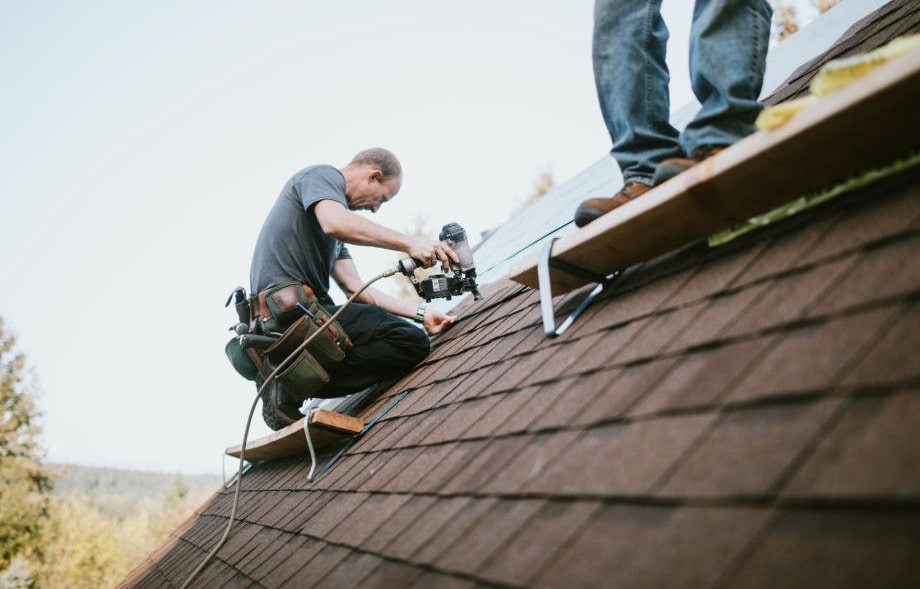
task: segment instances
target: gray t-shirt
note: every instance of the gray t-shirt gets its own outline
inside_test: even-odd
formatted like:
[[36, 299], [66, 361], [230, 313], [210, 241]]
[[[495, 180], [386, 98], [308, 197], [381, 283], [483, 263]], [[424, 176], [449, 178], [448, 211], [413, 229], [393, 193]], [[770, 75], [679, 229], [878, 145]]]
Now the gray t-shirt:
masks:
[[329, 165], [316, 165], [301, 170], [287, 182], [265, 221], [257, 240], [252, 260], [250, 278], [250, 289], [253, 294], [271, 286], [290, 281], [299, 281], [310, 286], [319, 298], [328, 304], [332, 302], [328, 295], [330, 274], [335, 260], [352, 258], [344, 244], [324, 233], [315, 215], [314, 205], [321, 200], [334, 200], [347, 208], [344, 177], [338, 169]]

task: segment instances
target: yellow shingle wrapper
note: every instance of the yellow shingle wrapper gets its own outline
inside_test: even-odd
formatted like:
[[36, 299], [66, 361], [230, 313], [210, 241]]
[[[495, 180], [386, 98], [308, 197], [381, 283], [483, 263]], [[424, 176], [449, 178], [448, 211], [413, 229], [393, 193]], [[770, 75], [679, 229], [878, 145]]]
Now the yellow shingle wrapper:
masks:
[[766, 108], [760, 114], [755, 122], [756, 128], [763, 130], [771, 130], [780, 126], [805, 107], [816, 102], [820, 98], [828, 95], [842, 88], [880, 66], [900, 56], [909, 50], [920, 45], [920, 34], [896, 38], [884, 46], [862, 55], [830, 61], [823, 66], [811, 82], [809, 95]]
[[801, 197], [768, 212], [751, 218], [746, 221], [732, 226], [718, 233], [709, 236], [708, 243], [710, 247], [714, 247], [725, 244], [742, 235], [798, 213], [817, 205], [852, 191], [869, 185], [880, 180], [899, 173], [916, 166], [920, 165], [920, 154], [914, 154], [888, 166], [861, 174], [820, 193]]
[[759, 115], [755, 122], [755, 126], [761, 130], [771, 130], [777, 128], [793, 117], [797, 113], [805, 107], [818, 101], [817, 97], [809, 94], [803, 97], [787, 101], [764, 109]]

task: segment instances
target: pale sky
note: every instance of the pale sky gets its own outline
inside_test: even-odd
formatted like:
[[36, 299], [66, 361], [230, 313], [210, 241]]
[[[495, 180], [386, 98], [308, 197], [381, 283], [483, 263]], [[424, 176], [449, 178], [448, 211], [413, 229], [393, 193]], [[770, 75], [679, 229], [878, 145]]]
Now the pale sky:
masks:
[[[471, 0], [461, 3], [403, 0], [384, 2], [207, 1], [65, 2], [0, 0], [0, 280], [0, 313], [38, 379], [48, 461], [189, 473], [220, 473], [224, 447], [239, 444], [256, 387], [234, 372], [223, 352], [235, 315], [223, 303], [236, 285], [247, 286], [251, 251], [262, 221], [289, 176], [315, 162], [343, 166], [359, 149], [383, 145], [399, 155], [405, 171], [402, 192], [372, 219], [405, 230], [422, 213], [435, 234], [442, 224], [456, 220], [473, 236], [504, 221], [541, 172], [551, 170], [559, 184], [606, 155], [610, 143], [597, 106], [590, 59], [592, 0]], [[666, 0], [665, 9], [671, 31], [672, 108], [688, 101], [685, 49], [690, 2]], [[385, 269], [397, 255], [351, 248], [364, 278]], [[251, 438], [269, 434], [257, 410]]]

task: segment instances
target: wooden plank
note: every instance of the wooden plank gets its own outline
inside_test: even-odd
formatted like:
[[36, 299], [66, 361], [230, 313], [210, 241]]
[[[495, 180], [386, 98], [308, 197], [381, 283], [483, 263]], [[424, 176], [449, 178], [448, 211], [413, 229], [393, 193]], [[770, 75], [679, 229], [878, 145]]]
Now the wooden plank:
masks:
[[[308, 456], [308, 448], [304, 431], [304, 420], [302, 419], [265, 437], [250, 441], [246, 447], [244, 457], [247, 461], [254, 462], [279, 459], [295, 455]], [[320, 449], [361, 432], [365, 424], [361, 419], [326, 410], [319, 409], [311, 414], [310, 429], [311, 437], [315, 450]], [[241, 445], [226, 448], [226, 454], [238, 458], [241, 452]]]
[[[760, 131], [584, 227], [564, 235], [554, 244], [553, 257], [603, 276], [670, 251], [798, 198], [826, 189], [867, 171], [888, 165], [920, 149], [920, 47], [876, 69], [859, 80], [804, 109], [784, 125], [772, 131]], [[536, 270], [540, 251], [533, 251], [511, 267], [509, 278], [532, 288], [540, 288]], [[583, 279], [552, 269], [552, 294], [563, 294], [588, 282]]]

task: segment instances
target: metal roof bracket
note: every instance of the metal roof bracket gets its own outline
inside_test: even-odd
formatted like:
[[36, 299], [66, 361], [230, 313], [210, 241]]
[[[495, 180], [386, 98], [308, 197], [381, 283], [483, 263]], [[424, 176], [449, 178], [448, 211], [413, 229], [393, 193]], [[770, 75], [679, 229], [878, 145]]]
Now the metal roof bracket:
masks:
[[333, 456], [328, 460], [319, 473], [314, 475], [315, 468], [317, 464], [316, 455], [311, 440], [308, 427], [309, 415], [305, 420], [304, 429], [310, 451], [311, 467], [308, 476], [308, 482], [314, 482], [321, 477], [340, 459], [342, 455], [397, 404], [408, 395], [411, 389], [407, 389], [394, 397], [372, 420], [365, 425], [362, 431], [350, 437], [347, 443]]
[[312, 482], [317, 462], [315, 449], [313, 445], [309, 427], [312, 413], [318, 408], [317, 406], [307, 408], [309, 400], [305, 400], [302, 407], [300, 409], [301, 413], [305, 415], [303, 426], [311, 462], [311, 466], [308, 475], [308, 480]]
[[[552, 248], [554, 243], [558, 238], [553, 236], [545, 243], [540, 256], [537, 267], [541, 305], [542, 318], [545, 335], [551, 339], [563, 334], [599, 294], [620, 275], [620, 271], [616, 270], [610, 274], [603, 276], [566, 262], [552, 258]], [[586, 279], [591, 282], [597, 283], [596, 287], [587, 295], [569, 317], [568, 317], [556, 328], [550, 274], [551, 268]]]

